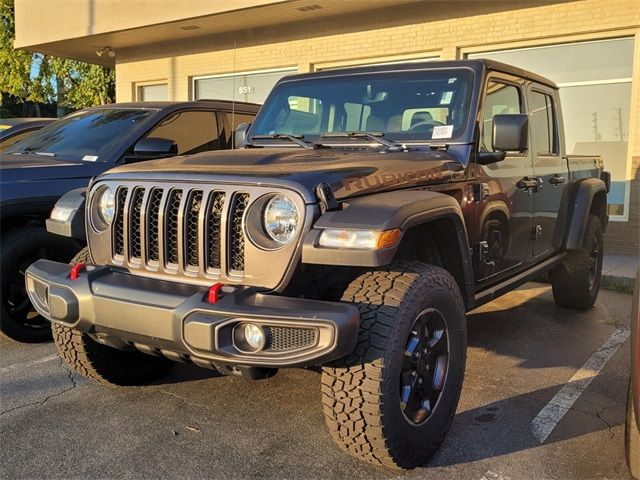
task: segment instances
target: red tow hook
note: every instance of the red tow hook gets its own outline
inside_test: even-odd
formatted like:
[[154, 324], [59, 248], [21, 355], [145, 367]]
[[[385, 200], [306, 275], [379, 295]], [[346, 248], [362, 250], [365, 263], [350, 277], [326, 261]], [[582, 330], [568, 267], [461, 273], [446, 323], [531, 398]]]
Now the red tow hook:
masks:
[[216, 283], [209, 288], [207, 301], [211, 304], [215, 304], [220, 299], [219, 295], [221, 288], [222, 290], [223, 284], [221, 283]]
[[86, 265], [84, 263], [80, 262], [73, 265], [70, 271], [70, 275], [69, 276], [70, 280], [75, 281], [78, 279], [81, 272], [86, 269]]

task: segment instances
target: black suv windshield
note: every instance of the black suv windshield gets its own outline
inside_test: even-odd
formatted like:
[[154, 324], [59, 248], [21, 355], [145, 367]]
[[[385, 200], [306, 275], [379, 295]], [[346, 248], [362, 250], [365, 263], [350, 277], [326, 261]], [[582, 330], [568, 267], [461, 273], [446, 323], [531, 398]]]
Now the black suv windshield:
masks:
[[5, 153], [35, 154], [60, 157], [68, 161], [108, 161], [112, 149], [122, 140], [121, 136], [129, 133], [132, 129], [137, 127], [156, 110], [147, 109], [101, 109], [87, 110], [73, 113], [51, 124], [11, 146]]
[[399, 71], [341, 75], [285, 81], [276, 86], [262, 109], [251, 130], [251, 136], [264, 137], [278, 135], [293, 135], [308, 140], [323, 141], [319, 136], [339, 132], [366, 132], [384, 135], [388, 140], [416, 142], [447, 142], [461, 136], [465, 129], [472, 89], [473, 72], [466, 69]]

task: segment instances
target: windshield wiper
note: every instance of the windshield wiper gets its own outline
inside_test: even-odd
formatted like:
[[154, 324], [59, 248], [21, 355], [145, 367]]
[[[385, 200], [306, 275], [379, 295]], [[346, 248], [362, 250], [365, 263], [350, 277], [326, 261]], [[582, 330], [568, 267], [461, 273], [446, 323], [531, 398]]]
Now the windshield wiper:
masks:
[[23, 155], [34, 155], [51, 157], [55, 157], [56, 155], [55, 153], [51, 152], [41, 152], [25, 149], [15, 152], [16, 154]]
[[[351, 132], [326, 132], [321, 134], [320, 138], [361, 138], [376, 142], [384, 146], [386, 151], [399, 151], [406, 150], [405, 146], [399, 143], [393, 141], [387, 140], [383, 138], [384, 132], [378, 132], [349, 131]], [[323, 144], [317, 144], [321, 146]]]
[[273, 134], [267, 134], [253, 135], [250, 140], [257, 140], [280, 139], [285, 139], [297, 144], [305, 148], [310, 149], [314, 149], [316, 146], [311, 142], [303, 140], [303, 135], [299, 135], [279, 133]]

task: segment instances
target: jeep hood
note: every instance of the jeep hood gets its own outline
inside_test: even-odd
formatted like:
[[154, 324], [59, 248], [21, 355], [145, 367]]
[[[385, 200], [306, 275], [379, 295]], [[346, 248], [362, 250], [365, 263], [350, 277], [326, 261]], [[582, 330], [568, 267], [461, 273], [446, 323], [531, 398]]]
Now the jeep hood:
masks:
[[213, 174], [219, 176], [247, 177], [247, 182], [257, 182], [261, 177], [266, 179], [281, 178], [301, 185], [311, 192], [320, 183], [324, 182], [331, 185], [338, 199], [377, 192], [417, 186], [445, 183], [464, 172], [462, 164], [448, 152], [427, 150], [403, 152], [386, 152], [378, 150], [344, 149], [327, 149], [307, 150], [300, 148], [250, 148], [223, 152], [207, 152], [195, 155], [169, 158], [124, 166], [111, 170], [108, 175], [114, 174], [122, 178], [133, 178], [142, 176], [148, 179], [157, 174], [170, 181], [174, 177], [177, 181], [181, 175]]

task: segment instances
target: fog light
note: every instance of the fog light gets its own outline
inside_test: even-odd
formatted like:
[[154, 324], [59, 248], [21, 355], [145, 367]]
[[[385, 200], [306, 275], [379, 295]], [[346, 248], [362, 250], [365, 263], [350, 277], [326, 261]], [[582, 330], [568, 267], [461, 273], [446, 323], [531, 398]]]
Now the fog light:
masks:
[[248, 347], [250, 347], [252, 351], [258, 351], [264, 348], [266, 342], [266, 338], [263, 330], [258, 326], [254, 324], [249, 323], [244, 325], [244, 339]]

